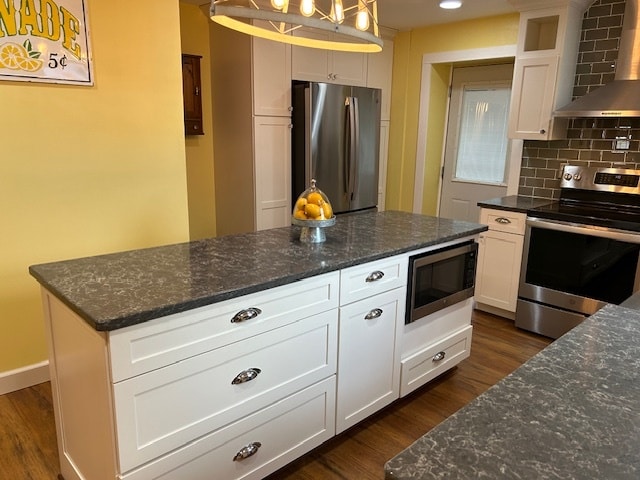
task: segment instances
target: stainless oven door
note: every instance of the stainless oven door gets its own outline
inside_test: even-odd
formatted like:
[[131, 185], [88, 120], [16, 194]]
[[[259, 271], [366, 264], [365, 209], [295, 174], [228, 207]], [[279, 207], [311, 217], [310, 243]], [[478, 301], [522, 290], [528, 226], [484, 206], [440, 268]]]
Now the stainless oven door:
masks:
[[563, 333], [564, 326], [552, 335], [539, 326], [531, 326], [545, 321], [544, 317], [562, 317], [564, 311], [570, 328], [608, 303], [619, 304], [638, 289], [638, 261], [640, 249], [640, 234], [610, 229], [535, 218], [528, 218], [526, 229], [516, 317], [516, 326], [555, 337]]

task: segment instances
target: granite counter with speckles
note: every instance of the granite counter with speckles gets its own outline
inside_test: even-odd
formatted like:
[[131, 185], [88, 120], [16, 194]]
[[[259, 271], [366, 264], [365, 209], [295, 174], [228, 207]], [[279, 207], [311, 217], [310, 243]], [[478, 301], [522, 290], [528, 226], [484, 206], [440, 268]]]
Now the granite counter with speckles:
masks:
[[325, 242], [318, 244], [300, 243], [300, 227], [293, 226], [238, 235], [233, 235], [186, 243], [31, 266], [30, 273], [46, 288], [97, 330], [108, 331], [293, 282], [297, 280], [474, 235], [488, 229], [483, 225], [401, 212], [387, 211], [340, 216], [334, 226], [327, 228]]
[[386, 479], [432, 479], [436, 478], [469, 479], [640, 479], [640, 311], [619, 306], [608, 305], [550, 345], [514, 372], [433, 429], [385, 465]]

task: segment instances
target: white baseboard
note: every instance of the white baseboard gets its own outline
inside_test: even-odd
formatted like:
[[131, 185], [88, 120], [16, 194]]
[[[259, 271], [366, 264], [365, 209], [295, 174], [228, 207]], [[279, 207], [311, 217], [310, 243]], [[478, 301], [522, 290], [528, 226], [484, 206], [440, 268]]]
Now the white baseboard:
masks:
[[44, 361], [39, 363], [6, 372], [0, 373], [0, 395], [2, 395], [18, 390], [42, 383], [50, 380], [49, 365], [49, 361]]

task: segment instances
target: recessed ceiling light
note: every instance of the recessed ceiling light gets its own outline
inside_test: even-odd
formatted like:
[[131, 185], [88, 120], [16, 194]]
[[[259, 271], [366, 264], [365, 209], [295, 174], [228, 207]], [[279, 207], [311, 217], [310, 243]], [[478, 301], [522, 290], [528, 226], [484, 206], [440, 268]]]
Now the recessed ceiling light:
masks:
[[440, 7], [444, 9], [455, 9], [460, 8], [462, 4], [462, 0], [441, 0], [439, 4]]

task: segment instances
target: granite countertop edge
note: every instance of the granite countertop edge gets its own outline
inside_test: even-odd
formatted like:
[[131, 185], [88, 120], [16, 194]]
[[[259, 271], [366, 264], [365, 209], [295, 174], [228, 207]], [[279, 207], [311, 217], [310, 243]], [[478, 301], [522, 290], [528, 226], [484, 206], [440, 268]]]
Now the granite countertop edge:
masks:
[[[29, 266], [29, 272], [42, 286], [98, 331], [110, 331], [198, 308], [295, 282], [300, 280], [475, 235], [488, 229], [485, 225], [401, 212], [388, 211], [350, 216], [328, 230], [326, 244], [304, 245], [299, 241], [300, 227], [294, 226], [169, 245]], [[244, 244], [251, 253], [244, 256], [240, 253]], [[277, 251], [278, 258], [271, 259], [269, 251]], [[357, 240], [364, 235], [368, 237], [361, 242]], [[397, 229], [408, 229], [404, 235]], [[225, 256], [226, 251], [235, 252]]]
[[498, 197], [478, 202], [477, 205], [482, 208], [501, 210], [522, 213], [527, 213], [528, 210], [546, 205], [553, 202], [553, 199], [549, 199], [534, 197], [528, 197], [517, 195], [508, 195], [510, 196]]

